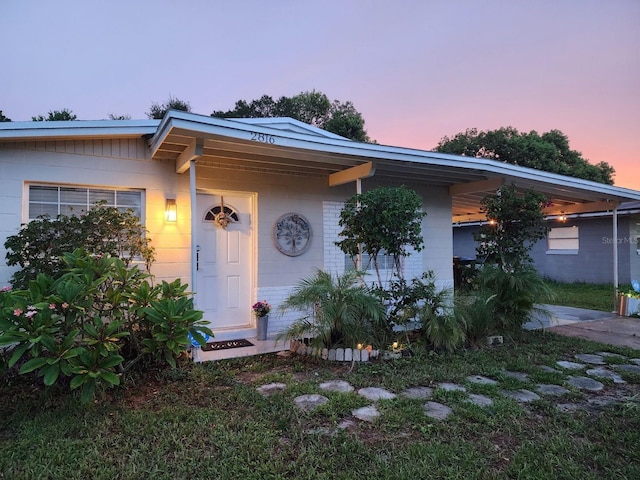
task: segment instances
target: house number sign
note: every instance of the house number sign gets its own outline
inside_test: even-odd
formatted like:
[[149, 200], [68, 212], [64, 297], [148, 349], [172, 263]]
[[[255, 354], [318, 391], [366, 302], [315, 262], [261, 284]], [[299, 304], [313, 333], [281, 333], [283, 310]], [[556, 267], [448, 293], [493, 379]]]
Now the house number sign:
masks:
[[298, 256], [304, 254], [308, 249], [310, 245], [312, 236], [312, 231], [309, 221], [301, 214], [290, 212], [279, 217], [276, 221], [273, 228], [273, 242], [277, 249], [282, 253], [288, 256]]
[[276, 142], [275, 137], [272, 135], [262, 133], [254, 132], [250, 132], [251, 134], [251, 140], [257, 142], [271, 144], [275, 144]]

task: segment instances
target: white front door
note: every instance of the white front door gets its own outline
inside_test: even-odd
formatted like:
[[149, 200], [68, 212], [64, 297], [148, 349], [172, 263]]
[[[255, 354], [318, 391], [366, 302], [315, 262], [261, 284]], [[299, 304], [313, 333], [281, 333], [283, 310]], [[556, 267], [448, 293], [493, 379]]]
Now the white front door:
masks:
[[[252, 295], [253, 250], [252, 196], [235, 193], [221, 195], [197, 194], [197, 241], [198, 245], [197, 266], [197, 308], [204, 311], [204, 319], [209, 321], [212, 330], [231, 330], [251, 327], [252, 321], [251, 305]], [[223, 200], [224, 211], [234, 219], [226, 228], [222, 228], [214, 222], [215, 214], [220, 212]]]

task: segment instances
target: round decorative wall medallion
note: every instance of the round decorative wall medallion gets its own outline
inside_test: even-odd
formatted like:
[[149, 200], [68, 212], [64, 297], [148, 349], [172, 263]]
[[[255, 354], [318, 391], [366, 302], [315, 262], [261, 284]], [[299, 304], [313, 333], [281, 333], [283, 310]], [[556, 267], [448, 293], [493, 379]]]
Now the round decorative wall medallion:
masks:
[[276, 221], [273, 228], [273, 242], [277, 249], [282, 253], [288, 256], [297, 256], [301, 255], [307, 251], [311, 243], [312, 233], [311, 227], [309, 222], [303, 215], [290, 212], [279, 217]]

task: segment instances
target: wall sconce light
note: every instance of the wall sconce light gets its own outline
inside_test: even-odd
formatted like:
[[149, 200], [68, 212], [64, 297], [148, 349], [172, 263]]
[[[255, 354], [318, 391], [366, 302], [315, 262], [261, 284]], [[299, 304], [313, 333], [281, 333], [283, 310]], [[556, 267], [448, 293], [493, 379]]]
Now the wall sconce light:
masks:
[[559, 221], [562, 222], [566, 222], [567, 220], [567, 216], [563, 213], [565, 212], [561, 212], [561, 214], [558, 218]]
[[170, 223], [175, 223], [177, 220], [177, 208], [176, 199], [167, 198], [165, 205], [165, 222]]

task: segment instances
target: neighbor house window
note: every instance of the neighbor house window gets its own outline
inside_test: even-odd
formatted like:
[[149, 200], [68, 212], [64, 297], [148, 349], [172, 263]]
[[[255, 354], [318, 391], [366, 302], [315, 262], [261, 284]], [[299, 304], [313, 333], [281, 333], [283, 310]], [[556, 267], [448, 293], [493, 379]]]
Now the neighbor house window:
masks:
[[32, 220], [41, 215], [48, 214], [52, 219], [59, 215], [80, 215], [92, 208], [98, 202], [104, 201], [106, 206], [115, 207], [122, 212], [131, 209], [140, 218], [142, 218], [142, 190], [122, 190], [114, 189], [43, 185], [29, 185], [28, 202], [28, 219]]
[[[384, 251], [383, 251], [378, 254], [377, 260], [378, 262], [378, 266], [380, 270], [392, 270], [394, 267], [393, 257]], [[367, 271], [374, 271], [375, 267], [372, 258], [368, 254], [364, 253], [362, 255], [362, 268]], [[345, 269], [351, 269], [355, 268], [354, 261], [349, 255], [345, 255]]]
[[547, 254], [577, 254], [579, 249], [579, 226], [573, 226], [571, 227], [564, 227], [552, 228], [550, 229], [547, 237], [548, 243], [548, 247]]

